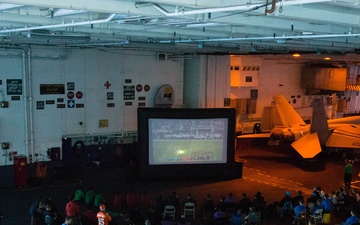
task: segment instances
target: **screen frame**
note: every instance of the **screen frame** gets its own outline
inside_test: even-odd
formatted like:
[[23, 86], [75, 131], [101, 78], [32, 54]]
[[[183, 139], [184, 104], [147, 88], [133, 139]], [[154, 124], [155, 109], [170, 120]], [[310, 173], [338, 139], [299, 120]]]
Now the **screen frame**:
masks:
[[[138, 169], [139, 178], [143, 179], [164, 178], [196, 178], [200, 177], [209, 178], [233, 178], [235, 173], [234, 168], [234, 157], [235, 139], [236, 110], [233, 108], [208, 108], [204, 109], [172, 108], [153, 108], [139, 107], [137, 111], [138, 115], [138, 152], [139, 156]], [[168, 164], [162, 165], [149, 165], [149, 120], [150, 118], [162, 119], [200, 119], [223, 118], [227, 119], [227, 146], [226, 163], [199, 164], [180, 164], [172, 165]]]

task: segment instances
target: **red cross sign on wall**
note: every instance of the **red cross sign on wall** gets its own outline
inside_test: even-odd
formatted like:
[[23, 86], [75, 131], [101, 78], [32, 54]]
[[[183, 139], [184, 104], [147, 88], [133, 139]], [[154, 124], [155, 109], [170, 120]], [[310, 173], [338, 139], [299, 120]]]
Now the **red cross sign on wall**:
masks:
[[109, 89], [109, 88], [111, 85], [109, 81], [105, 81], [107, 82], [103, 85], [107, 88], [105, 89]]

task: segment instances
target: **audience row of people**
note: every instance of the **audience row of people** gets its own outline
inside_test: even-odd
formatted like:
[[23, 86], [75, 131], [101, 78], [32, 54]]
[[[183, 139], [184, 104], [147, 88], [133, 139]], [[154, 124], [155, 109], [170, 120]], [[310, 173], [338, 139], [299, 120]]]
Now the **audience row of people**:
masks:
[[[324, 192], [320, 187], [314, 187], [313, 193], [306, 201], [300, 190], [293, 198], [290, 191], [286, 191], [284, 197], [278, 201], [271, 202], [267, 203], [259, 190], [251, 200], [245, 192], [241, 195], [240, 199], [236, 199], [232, 193], [220, 197], [218, 201], [213, 201], [211, 193], [206, 194], [203, 201], [197, 202], [190, 192], [181, 201], [176, 191], [174, 191], [164, 198], [161, 194], [153, 198], [147, 195], [146, 190], [139, 194], [132, 190], [125, 194], [121, 191], [118, 191], [113, 198], [107, 201], [104, 197], [104, 193], [100, 190], [96, 192], [93, 187], [89, 187], [86, 191], [81, 187], [73, 191], [75, 195], [70, 195], [63, 212], [53, 204], [50, 197], [39, 198], [34, 201], [30, 207], [29, 212], [31, 219], [31, 225], [47, 225], [68, 224], [75, 225], [79, 224], [86, 225], [98, 224], [98, 220], [97, 215], [99, 211], [99, 206], [102, 205], [105, 212], [112, 218], [109, 224], [144, 224], [144, 221], [149, 224], [173, 225], [177, 224], [188, 223], [210, 224], [257, 225], [265, 221], [272, 221], [278, 224], [288, 224], [289, 220], [296, 223], [296, 218], [300, 215], [304, 215], [310, 219], [317, 209], [322, 209], [322, 213], [330, 216], [330, 212], [343, 217], [345, 219], [343, 225], [349, 225], [358, 224], [358, 218], [360, 206], [360, 194], [353, 189], [346, 188], [341, 188], [328, 194]], [[195, 204], [197, 209], [196, 219], [184, 217], [183, 210], [186, 202], [191, 202]], [[165, 205], [172, 205], [175, 209], [175, 217], [164, 217], [164, 209]]]

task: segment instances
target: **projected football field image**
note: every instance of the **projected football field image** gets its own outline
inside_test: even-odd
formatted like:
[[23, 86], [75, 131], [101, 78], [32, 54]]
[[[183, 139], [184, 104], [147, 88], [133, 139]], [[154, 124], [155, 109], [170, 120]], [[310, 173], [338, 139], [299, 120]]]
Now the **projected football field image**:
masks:
[[153, 152], [153, 164], [170, 164], [177, 163], [175, 164], [208, 163], [224, 163], [223, 148], [223, 140], [219, 139], [220, 140], [153, 140], [154, 151]]

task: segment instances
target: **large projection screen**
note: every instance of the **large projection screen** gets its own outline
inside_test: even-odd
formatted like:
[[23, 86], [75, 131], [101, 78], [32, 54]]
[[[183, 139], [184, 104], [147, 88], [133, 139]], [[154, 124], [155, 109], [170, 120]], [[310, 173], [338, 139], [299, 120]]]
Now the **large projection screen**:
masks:
[[232, 178], [234, 175], [234, 154], [235, 132], [235, 109], [229, 108], [203, 109], [180, 109], [158, 108], [138, 108], [138, 135], [139, 157], [139, 172], [140, 178], [146, 179], [157, 178], [178, 178], [182, 177], [187, 178], [193, 177], [224, 178]]

